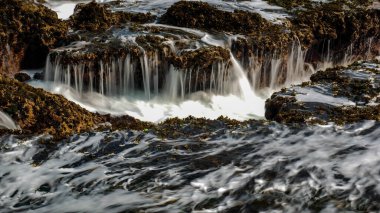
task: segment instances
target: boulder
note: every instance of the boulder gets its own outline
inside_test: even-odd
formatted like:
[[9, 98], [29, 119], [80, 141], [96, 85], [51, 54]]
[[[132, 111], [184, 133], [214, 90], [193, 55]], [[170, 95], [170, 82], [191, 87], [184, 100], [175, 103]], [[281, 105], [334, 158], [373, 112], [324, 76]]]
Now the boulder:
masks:
[[65, 38], [68, 29], [67, 24], [59, 19], [56, 13], [46, 7], [31, 0], [2, 0], [0, 7], [0, 44], [1, 48], [0, 55], [0, 73], [4, 73], [10, 75], [13, 73], [18, 72], [20, 68], [25, 69], [34, 69], [43, 67], [45, 64], [46, 57], [50, 49], [59, 46], [60, 44]]
[[266, 102], [266, 111], [265, 115], [268, 120], [272, 120], [284, 123], [317, 123], [324, 124], [328, 122], [334, 122], [338, 124], [342, 124], [356, 122], [364, 120], [373, 120], [380, 121], [380, 64], [375, 60], [370, 62], [358, 62], [353, 64], [348, 67], [340, 67], [318, 72], [311, 76], [311, 81], [275, 92]]

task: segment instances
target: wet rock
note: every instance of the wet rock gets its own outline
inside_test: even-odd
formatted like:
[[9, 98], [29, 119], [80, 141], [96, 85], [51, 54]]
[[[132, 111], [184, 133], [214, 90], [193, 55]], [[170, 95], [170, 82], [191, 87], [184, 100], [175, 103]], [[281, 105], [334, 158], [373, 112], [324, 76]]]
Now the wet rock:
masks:
[[14, 77], [15, 79], [21, 82], [23, 82], [31, 80], [31, 78], [28, 74], [24, 73], [19, 72], [21, 73], [16, 73]]
[[183, 27], [200, 29], [211, 32], [217, 32], [239, 34], [247, 36], [249, 41], [253, 45], [250, 45], [258, 50], [273, 50], [273, 49], [287, 46], [291, 40], [290, 34], [287, 33], [285, 26], [274, 24], [263, 18], [260, 14], [240, 10], [236, 10], [233, 12], [222, 11], [206, 3], [194, 1], [181, 1], [171, 6], [163, 16], [159, 20], [160, 23]]
[[258, 14], [244, 11], [236, 11], [232, 13], [220, 10], [206, 3], [194, 1], [181, 1], [171, 6], [167, 11], [160, 19], [160, 23], [168, 24], [176, 26], [201, 29], [220, 32], [230, 32], [246, 34], [250, 33], [254, 31], [259, 31], [271, 24]]
[[265, 115], [267, 119], [285, 123], [318, 123], [335, 122], [339, 124], [350, 123], [365, 120], [380, 120], [380, 103], [378, 98], [380, 95], [380, 64], [376, 62], [358, 62], [353, 64], [348, 67], [340, 67], [318, 72], [311, 77], [311, 81], [282, 90], [273, 94], [271, 98], [266, 101], [266, 111]]
[[[95, 37], [88, 42], [77, 42], [65, 47], [57, 49], [51, 52], [49, 56], [51, 66], [47, 73], [45, 73], [49, 80], [55, 80], [54, 76], [57, 72], [50, 72], [58, 67], [58, 74], [63, 76], [66, 73], [70, 72], [74, 77], [81, 73], [80, 77], [83, 81], [83, 91], [92, 89], [101, 92], [102, 79], [112, 78], [112, 76], [123, 76], [123, 78], [113, 79], [113, 84], [115, 86], [116, 93], [121, 94], [128, 89], [146, 90], [147, 78], [152, 85], [154, 81], [153, 76], [157, 76], [157, 86], [151, 85], [150, 89], [164, 90], [170, 80], [168, 76], [173, 70], [180, 73], [186, 82], [184, 88], [188, 92], [194, 92], [203, 89], [206, 85], [210, 85], [211, 76], [220, 74], [216, 71], [218, 66], [228, 71], [230, 59], [230, 51], [224, 48], [205, 45], [201, 47], [196, 46], [197, 41], [184, 35], [184, 37], [176, 37], [162, 30], [160, 33], [154, 33], [143, 35], [137, 33], [135, 37], [131, 36], [132, 41], [124, 41], [106, 33], [103, 38]], [[109, 84], [104, 79], [102, 84]], [[223, 75], [228, 75], [226, 71]]]
[[149, 13], [146, 14], [142, 13], [113, 12], [112, 12], [109, 4], [99, 4], [94, 1], [87, 4], [78, 4], [74, 10], [74, 14], [70, 18], [70, 24], [72, 28], [76, 30], [99, 31], [104, 31], [108, 29], [112, 26], [114, 26], [129, 23], [127, 22], [144, 23], [155, 21], [155, 17]]
[[[326, 2], [320, 2], [308, 0], [268, 0], [269, 3], [283, 7], [289, 10], [297, 8], [307, 7], [308, 8], [317, 6], [321, 4], [324, 4]], [[331, 3], [351, 8], [364, 7], [370, 6], [373, 2], [373, 0], [334, 0], [328, 2]]]
[[8, 74], [17, 72], [19, 68], [28, 69], [40, 68], [44, 66], [46, 58], [50, 48], [56, 47], [65, 36], [68, 29], [66, 23], [58, 19], [57, 14], [46, 7], [31, 0], [3, 0], [0, 5], [0, 35], [0, 45], [2, 49], [0, 52], [0, 58], [2, 63], [0, 63], [0, 72]]
[[[377, 27], [380, 23], [380, 11], [378, 10], [366, 7], [367, 3], [358, 4], [359, 1], [335, 1], [327, 3], [319, 4], [314, 3], [304, 8], [292, 11], [291, 25], [291, 29], [300, 41], [302, 45], [310, 49], [308, 57], [312, 60], [320, 60], [328, 50], [333, 55], [335, 60], [344, 57], [348, 47], [351, 47], [353, 55], [361, 55], [366, 57], [366, 54], [376, 55], [375, 51], [379, 45], [380, 29]], [[359, 4], [360, 6], [354, 6]]]
[[24, 134], [41, 134], [45, 133], [53, 135], [57, 139], [67, 137], [75, 133], [83, 132], [92, 128], [95, 124], [103, 121], [103, 119], [100, 115], [89, 112], [82, 108], [78, 105], [67, 100], [62, 95], [54, 95], [44, 91], [44, 90], [34, 88], [28, 85], [0, 75], [0, 109], [10, 115], [15, 122], [20, 126]]
[[38, 80], [44, 80], [44, 73], [42, 72], [40, 73], [36, 73], [33, 75], [33, 79]]

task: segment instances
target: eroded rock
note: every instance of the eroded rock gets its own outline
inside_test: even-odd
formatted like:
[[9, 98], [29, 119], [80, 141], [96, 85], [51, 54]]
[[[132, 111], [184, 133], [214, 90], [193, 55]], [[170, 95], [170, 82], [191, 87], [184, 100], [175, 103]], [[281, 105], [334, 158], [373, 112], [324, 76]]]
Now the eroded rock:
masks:
[[78, 4], [75, 9], [74, 14], [70, 18], [70, 25], [73, 29], [77, 30], [98, 31], [104, 31], [108, 29], [112, 26], [115, 26], [131, 22], [140, 23], [145, 23], [154, 21], [156, 17], [147, 12], [147, 14], [141, 13], [115, 12], [111, 12], [109, 4], [99, 4], [94, 1], [87, 4]]
[[57, 139], [64, 138], [76, 133], [87, 131], [94, 127], [96, 123], [100, 123], [104, 120], [100, 115], [88, 112], [78, 105], [65, 99], [62, 95], [55, 95], [9, 78], [0, 74], [0, 109], [12, 117], [12, 118], [20, 127], [24, 134], [41, 134], [45, 133], [53, 135]]
[[378, 62], [360, 62], [352, 64], [348, 67], [340, 67], [318, 72], [311, 77], [311, 81], [282, 90], [273, 94], [271, 98], [266, 101], [266, 111], [265, 115], [267, 119], [285, 123], [318, 123], [335, 122], [339, 124], [350, 123], [365, 120], [380, 120], [380, 66]]
[[29, 69], [40, 68], [44, 66], [46, 58], [50, 48], [56, 47], [65, 37], [68, 29], [66, 23], [58, 19], [58, 17], [56, 13], [42, 5], [30, 0], [3, 0], [0, 5], [0, 45], [2, 49], [0, 52], [0, 57], [1, 61], [0, 66], [0, 72], [7, 74], [16, 73], [20, 68]]

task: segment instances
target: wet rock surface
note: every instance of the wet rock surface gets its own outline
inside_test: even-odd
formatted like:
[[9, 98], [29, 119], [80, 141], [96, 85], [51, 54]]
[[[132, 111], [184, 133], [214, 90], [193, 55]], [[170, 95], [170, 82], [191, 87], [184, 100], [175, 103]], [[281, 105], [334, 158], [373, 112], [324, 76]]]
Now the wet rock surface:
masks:
[[110, 4], [99, 4], [94, 1], [87, 4], [78, 4], [75, 9], [74, 14], [70, 18], [69, 22], [71, 27], [75, 30], [100, 31], [108, 30], [112, 26], [116, 26], [129, 23], [129, 22], [142, 23], [153, 22], [157, 18], [149, 13], [145, 14], [141, 13], [114, 12], [110, 11]]
[[0, 37], [0, 45], [2, 49], [0, 52], [0, 57], [1, 61], [0, 66], [0, 72], [8, 74], [18, 72], [20, 67], [26, 69], [40, 68], [44, 66], [46, 58], [50, 48], [56, 47], [66, 35], [68, 29], [66, 23], [58, 19], [57, 14], [44, 6], [29, 0], [2, 0], [0, 7]]
[[57, 139], [64, 138], [70, 135], [88, 130], [94, 127], [96, 123], [101, 123], [102, 119], [99, 115], [91, 113], [87, 111], [78, 105], [69, 101], [62, 96], [58, 95], [54, 95], [43, 90], [34, 88], [28, 85], [6, 77], [2, 75], [0, 77], [0, 109], [4, 112], [11, 116], [14, 121], [19, 125], [22, 130], [22, 134], [41, 134], [45, 133], [53, 136]]
[[266, 117], [267, 119], [285, 123], [321, 123], [334, 122], [338, 124], [342, 124], [356, 122], [363, 120], [380, 120], [380, 85], [379, 64], [376, 60], [372, 62], [358, 62], [346, 67], [340, 67], [318, 72], [311, 77], [311, 81], [282, 90], [273, 94], [266, 102]]

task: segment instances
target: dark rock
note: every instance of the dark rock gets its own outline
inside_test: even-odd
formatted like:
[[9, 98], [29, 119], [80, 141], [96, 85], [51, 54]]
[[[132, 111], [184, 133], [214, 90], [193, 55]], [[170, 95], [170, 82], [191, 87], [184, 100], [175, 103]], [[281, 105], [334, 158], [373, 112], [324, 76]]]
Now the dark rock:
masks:
[[378, 98], [380, 94], [380, 66], [378, 62], [359, 62], [353, 64], [347, 68], [341, 67], [318, 72], [311, 77], [311, 81], [282, 90], [273, 94], [271, 98], [266, 101], [266, 111], [265, 115], [267, 119], [285, 123], [319, 123], [334, 122], [338, 124], [342, 124], [356, 122], [364, 120], [380, 120], [380, 103]]
[[38, 134], [47, 133], [53, 135], [56, 139], [68, 137], [72, 134], [90, 130], [96, 124], [101, 122], [104, 120], [100, 115], [89, 112], [82, 108], [78, 105], [67, 100], [63, 96], [51, 94], [41, 89], [34, 88], [28, 85], [0, 75], [0, 109], [12, 117], [12, 118], [20, 127], [24, 134]]
[[[0, 53], [0, 58], [4, 63], [0, 63], [0, 72], [8, 74], [13, 73], [18, 71], [20, 67], [24, 69], [33, 69], [43, 67], [45, 64], [46, 57], [50, 48], [56, 47], [58, 42], [64, 39], [68, 29], [66, 23], [58, 19], [58, 17], [56, 13], [46, 7], [31, 0], [2, 0], [0, 7], [0, 37], [0, 45], [3, 49]], [[8, 45], [7, 50], [5, 47]]]
[[15, 79], [21, 82], [23, 82], [31, 80], [31, 78], [28, 74], [24, 73], [19, 72], [21, 73], [16, 73], [14, 77]]
[[274, 24], [263, 18], [260, 14], [240, 10], [236, 10], [233, 12], [222, 11], [206, 3], [194, 1], [181, 1], [171, 6], [163, 16], [159, 20], [160, 23], [183, 27], [201, 29], [206, 31], [217, 32], [240, 34], [246, 35], [249, 39], [250, 46], [258, 50], [266, 50], [268, 51], [285, 47], [292, 41], [291, 35], [285, 32], [286, 28], [281, 25]]
[[114, 26], [129, 23], [127, 22], [143, 23], [152, 22], [155, 20], [155, 16], [154, 16], [149, 13], [146, 14], [142, 13], [113, 12], [110, 9], [108, 4], [99, 4], [94, 1], [87, 4], [78, 4], [74, 10], [74, 14], [70, 18], [70, 24], [72, 28], [76, 30], [99, 31], [104, 31], [108, 29], [112, 26]]
[[42, 72], [38, 73], [36, 73], [33, 75], [33, 79], [38, 80], [44, 80], [44, 73]]

